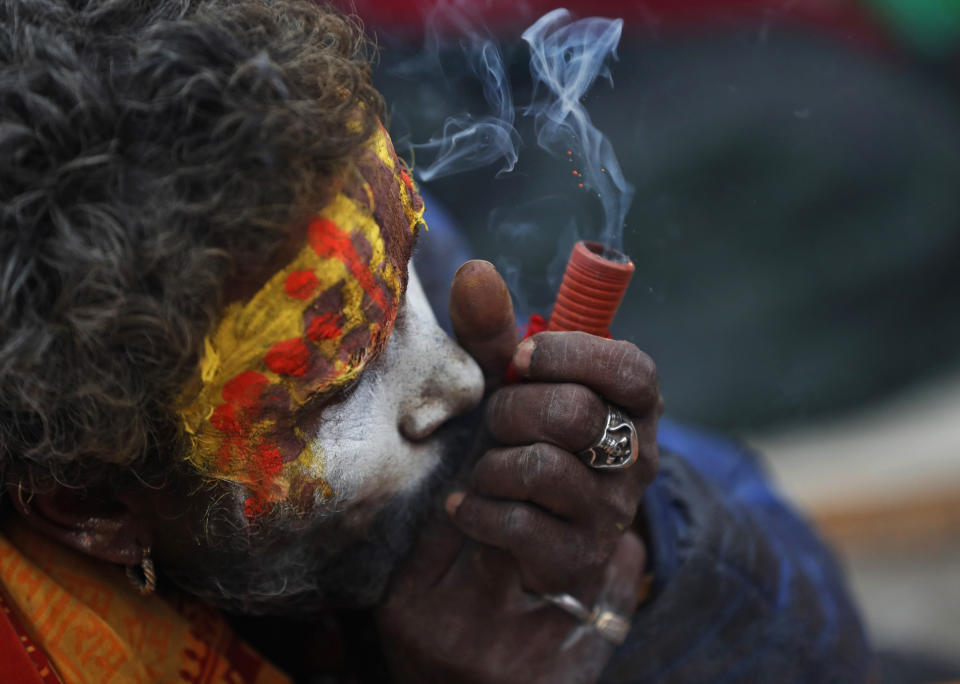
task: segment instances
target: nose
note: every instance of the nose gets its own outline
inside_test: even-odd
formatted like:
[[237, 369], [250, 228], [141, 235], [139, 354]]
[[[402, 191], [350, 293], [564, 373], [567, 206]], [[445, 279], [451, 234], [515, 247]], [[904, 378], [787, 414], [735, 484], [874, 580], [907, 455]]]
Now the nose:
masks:
[[480, 403], [483, 393], [483, 376], [478, 364], [439, 327], [417, 277], [411, 266], [404, 314], [397, 321], [394, 337], [400, 336], [406, 348], [405, 359], [406, 372], [404, 397], [399, 406], [399, 428], [404, 437], [413, 441], [425, 440], [449, 419], [468, 411]]

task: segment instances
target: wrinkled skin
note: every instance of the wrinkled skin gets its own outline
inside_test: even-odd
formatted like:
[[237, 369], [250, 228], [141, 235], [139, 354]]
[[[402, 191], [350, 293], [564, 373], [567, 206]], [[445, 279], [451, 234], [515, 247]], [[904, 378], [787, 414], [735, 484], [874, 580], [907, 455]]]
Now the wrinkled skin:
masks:
[[[400, 681], [541, 682], [596, 682], [614, 647], [537, 594], [567, 592], [589, 606], [598, 603], [627, 618], [634, 613], [645, 562], [645, 548], [634, 530], [643, 489], [654, 477], [657, 466], [656, 425], [663, 408], [654, 363], [632, 344], [579, 333], [540, 333], [518, 347], [508, 290], [491, 264], [470, 261], [457, 272], [451, 292], [451, 314], [458, 342], [479, 362], [487, 380], [486, 428], [500, 445], [486, 452], [476, 464], [469, 489], [451, 494], [445, 503], [450, 520], [425, 530], [413, 554], [396, 576], [389, 598], [376, 614], [387, 658]], [[607, 401], [620, 405], [633, 419], [640, 442], [638, 463], [626, 471], [602, 472], [588, 468], [573, 455], [591, 445], [604, 427]], [[511, 358], [526, 383], [497, 388]]]

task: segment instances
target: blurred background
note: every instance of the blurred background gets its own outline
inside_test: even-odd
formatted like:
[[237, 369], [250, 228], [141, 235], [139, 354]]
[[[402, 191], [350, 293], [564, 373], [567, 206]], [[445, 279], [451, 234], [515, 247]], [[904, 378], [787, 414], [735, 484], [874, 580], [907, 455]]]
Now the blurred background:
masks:
[[[565, 4], [576, 16], [623, 17], [624, 33], [612, 71], [614, 86], [598, 81], [583, 102], [597, 127], [608, 136], [636, 193], [625, 224], [624, 247], [638, 267], [612, 333], [636, 342], [657, 360], [671, 417], [741, 437], [762, 451], [780, 488], [817, 524], [845, 561], [875, 644], [882, 651], [885, 681], [940, 681], [960, 677], [960, 80], [960, 3], [956, 0], [595, 0]], [[507, 275], [521, 315], [548, 314], [571, 245], [595, 219], [596, 208], [578, 188], [567, 164], [537, 149], [529, 121], [518, 115], [516, 126], [524, 141], [515, 170], [498, 176], [496, 164], [420, 184], [431, 200], [431, 231], [418, 258], [456, 266], [466, 257], [489, 258]], [[517, 106], [530, 101], [529, 53], [519, 37], [523, 29], [557, 4], [530, 0], [429, 3], [356, 1], [354, 5], [383, 50], [376, 80], [391, 109], [391, 131], [399, 149], [435, 137], [453, 113], [488, 114], [490, 107], [464, 50], [464, 30], [487, 32], [498, 41]], [[417, 169], [416, 146], [404, 154]]]

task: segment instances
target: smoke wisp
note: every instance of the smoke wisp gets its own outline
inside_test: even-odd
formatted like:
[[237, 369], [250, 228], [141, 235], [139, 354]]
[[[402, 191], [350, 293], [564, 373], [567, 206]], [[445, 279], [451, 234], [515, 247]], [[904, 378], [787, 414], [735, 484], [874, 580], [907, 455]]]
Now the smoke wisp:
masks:
[[[533, 23], [513, 40], [501, 47], [483, 21], [483, 8], [490, 4], [473, 0], [440, 0], [427, 17], [425, 46], [419, 55], [390, 69], [417, 90], [408, 91], [421, 121], [433, 120], [427, 130], [438, 131], [427, 143], [399, 143], [414, 153], [414, 170], [419, 181], [428, 182], [498, 164], [497, 177], [507, 181], [499, 190], [481, 184], [486, 200], [481, 203], [463, 189], [441, 183], [437, 186], [487, 215], [487, 231], [471, 238], [500, 252], [494, 261], [506, 278], [520, 314], [546, 308], [552, 300], [572, 245], [579, 239], [599, 240], [622, 252], [624, 221], [635, 191], [623, 175], [609, 139], [596, 128], [583, 103], [598, 80], [613, 84], [609, 63], [616, 58], [623, 20], [593, 17], [575, 20], [567, 10], [553, 10]], [[459, 102], [444, 110], [443, 102]], [[475, 84], [482, 84], [482, 101]], [[466, 112], [449, 117], [450, 110]]]
[[433, 160], [427, 165], [417, 169], [417, 176], [425, 182], [503, 161], [497, 176], [512, 171], [517, 161], [520, 136], [514, 127], [515, 115], [512, 92], [498, 45], [485, 30], [481, 30], [461, 3], [440, 2], [429, 15], [427, 21], [427, 50], [436, 53], [442, 40], [438, 24], [453, 26], [461, 35], [460, 46], [474, 75], [482, 84], [485, 99], [492, 113], [478, 117], [465, 113], [448, 117], [442, 126], [442, 135], [427, 142], [409, 146], [417, 153], [424, 153]]
[[598, 77], [603, 77], [613, 86], [612, 76], [606, 63], [608, 57], [615, 59], [623, 24], [622, 19], [588, 18], [572, 21], [570, 13], [564, 9], [556, 9], [540, 18], [521, 35], [529, 46], [531, 54], [530, 66], [534, 87], [531, 103], [524, 111], [524, 115], [533, 116], [538, 145], [559, 159], [570, 153], [582, 159], [581, 181], [585, 190], [596, 192], [604, 211], [604, 225], [599, 239], [609, 246], [621, 251], [624, 221], [635, 190], [625, 179], [609, 139], [594, 126], [582, 100]]

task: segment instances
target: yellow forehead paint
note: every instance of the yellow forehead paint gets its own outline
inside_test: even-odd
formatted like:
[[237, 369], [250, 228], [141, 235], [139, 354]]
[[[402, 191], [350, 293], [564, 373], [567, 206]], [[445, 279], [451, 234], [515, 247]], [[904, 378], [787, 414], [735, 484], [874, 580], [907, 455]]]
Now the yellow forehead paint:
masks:
[[[250, 519], [265, 513], [276, 501], [310, 500], [315, 492], [332, 494], [322, 478], [322, 455], [307, 446], [292, 418], [307, 401], [343, 387], [359, 375], [373, 352], [384, 344], [393, 326], [403, 285], [403, 271], [408, 250], [402, 250], [404, 264], [391, 261], [384, 238], [412, 242], [413, 231], [422, 220], [422, 204], [404, 168], [397, 159], [382, 127], [359, 155], [357, 166], [362, 175], [392, 186], [380, 189], [364, 182], [337, 195], [308, 225], [306, 245], [248, 301], [232, 303], [207, 339], [199, 370], [199, 385], [182, 404], [181, 417], [193, 444], [187, 460], [206, 476], [244, 484], [250, 492], [243, 509]], [[392, 215], [374, 205], [385, 196], [401, 206], [404, 226], [380, 226]]]

